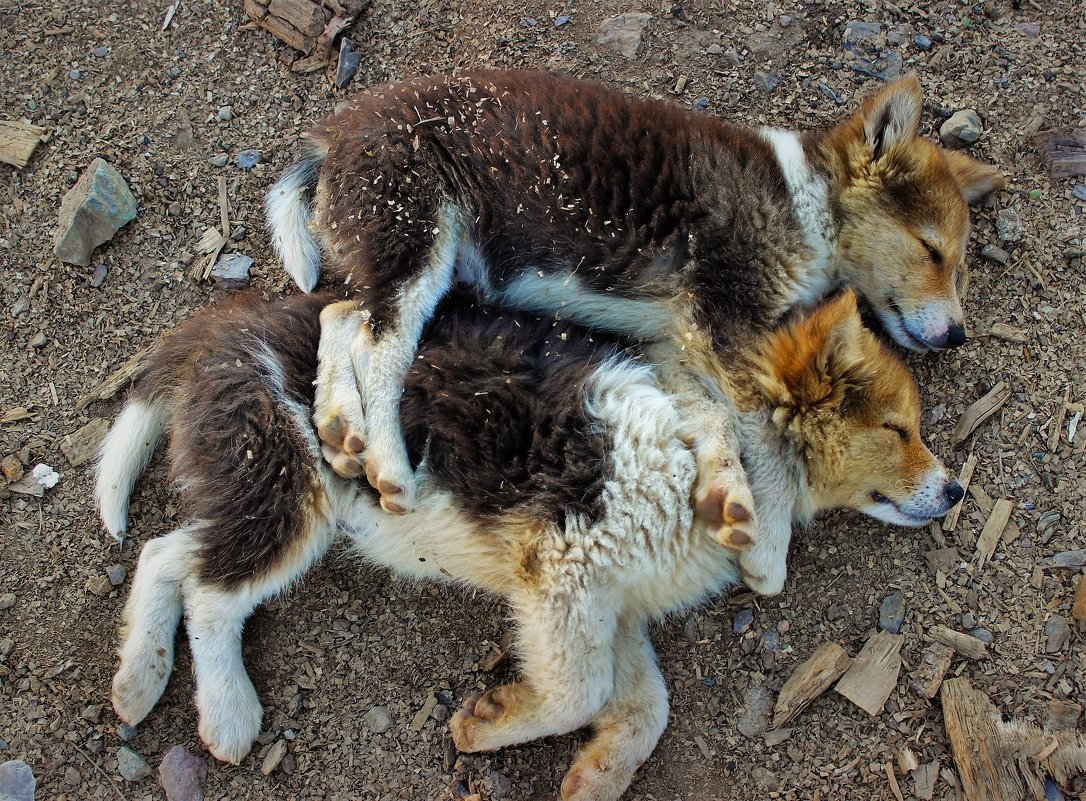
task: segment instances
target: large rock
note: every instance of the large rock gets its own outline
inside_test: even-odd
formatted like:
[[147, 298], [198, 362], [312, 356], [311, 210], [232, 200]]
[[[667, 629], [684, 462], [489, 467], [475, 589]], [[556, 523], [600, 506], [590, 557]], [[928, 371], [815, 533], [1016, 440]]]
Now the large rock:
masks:
[[110, 240], [117, 231], [136, 216], [137, 203], [120, 173], [101, 158], [95, 158], [83, 175], [62, 200], [54, 251], [56, 256], [66, 263], [89, 266], [92, 251], [98, 246]]
[[13, 760], [0, 764], [0, 801], [34, 801], [35, 796], [36, 782], [31, 769], [23, 760]]
[[600, 25], [598, 37], [598, 42], [618, 52], [629, 60], [635, 58], [640, 45], [642, 35], [652, 18], [650, 13], [628, 13], [605, 19]]
[[983, 127], [980, 119], [975, 111], [971, 109], [957, 111], [939, 127], [939, 138], [946, 147], [962, 147], [975, 143], [980, 137], [983, 131]]

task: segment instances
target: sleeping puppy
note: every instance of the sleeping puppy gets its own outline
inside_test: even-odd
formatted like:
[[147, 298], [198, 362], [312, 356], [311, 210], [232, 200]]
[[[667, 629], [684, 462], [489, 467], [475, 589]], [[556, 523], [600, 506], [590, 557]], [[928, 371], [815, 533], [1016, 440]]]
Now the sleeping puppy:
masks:
[[[192, 510], [189, 523], [144, 545], [124, 615], [124, 636], [111, 699], [118, 716], [137, 725], [161, 697], [172, 669], [175, 632], [183, 612], [193, 657], [200, 736], [215, 757], [235, 764], [245, 758], [261, 728], [262, 707], [242, 661], [241, 630], [253, 609], [306, 574], [337, 539], [349, 538], [363, 559], [412, 578], [449, 581], [503, 595], [514, 609], [521, 680], [466, 699], [450, 723], [455, 745], [463, 752], [487, 751], [592, 725], [596, 735], [580, 750], [562, 785], [563, 799], [618, 799], [659, 739], [667, 721], [667, 695], [646, 630], [650, 620], [689, 606], [739, 580], [735, 557], [714, 540], [714, 525], [696, 516], [692, 499], [697, 470], [685, 397], [662, 392], [655, 371], [616, 342], [573, 326], [453, 299], [432, 319], [407, 378], [400, 408], [410, 463], [421, 479], [416, 514], [392, 517], [381, 510], [379, 494], [363, 481], [343, 479], [326, 464], [311, 419], [322, 296], [300, 296], [264, 304], [252, 296], [200, 313], [165, 341], [150, 362], [101, 448], [96, 493], [105, 526], [115, 536], [125, 532], [130, 491], [164, 431], [169, 430], [171, 471]], [[791, 526], [834, 506], [851, 508], [893, 523], [917, 526], [943, 515], [964, 493], [920, 439], [918, 394], [908, 370], [861, 326], [854, 295], [849, 291], [769, 333], [753, 336], [737, 349], [723, 387], [764, 533], [754, 548], [764, 560], [784, 562]]]
[[[366, 475], [387, 511], [402, 513], [416, 508], [415, 482], [396, 406], [423, 327], [454, 282], [468, 283], [494, 302], [653, 342], [657, 361], [686, 359], [722, 367], [739, 331], [772, 329], [790, 309], [819, 300], [843, 283], [858, 290], [899, 345], [918, 350], [952, 348], [965, 340], [964, 314], [954, 285], [965, 268], [967, 202], [1003, 185], [998, 171], [916, 135], [923, 101], [915, 76], [895, 83], [867, 100], [856, 114], [826, 133], [744, 128], [669, 104], [637, 98], [599, 84], [535, 72], [480, 72], [451, 77], [421, 78], [371, 91], [313, 130], [308, 151], [270, 191], [266, 204], [273, 241], [288, 271], [305, 292], [316, 284], [322, 245], [332, 272], [354, 290], [357, 301], [328, 307], [323, 316], [315, 414], [318, 433], [336, 455], [332, 466], [344, 477]], [[757, 537], [748, 484], [738, 465], [735, 436], [712, 410], [716, 383], [703, 380], [699, 426], [707, 432], [695, 449], [700, 469], [695, 495], [700, 513], [720, 523], [719, 542], [738, 549]]]

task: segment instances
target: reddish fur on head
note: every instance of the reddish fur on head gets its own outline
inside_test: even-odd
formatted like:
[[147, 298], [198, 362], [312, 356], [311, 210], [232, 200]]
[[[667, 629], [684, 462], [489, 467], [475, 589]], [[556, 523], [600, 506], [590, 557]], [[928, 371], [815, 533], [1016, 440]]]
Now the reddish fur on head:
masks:
[[951, 480], [939, 461], [922, 442], [920, 434], [920, 401], [916, 385], [905, 366], [862, 326], [854, 294], [850, 289], [766, 338], [754, 363], [761, 394], [773, 408], [773, 419], [778, 428], [804, 451], [815, 509], [849, 506], [890, 522], [918, 524], [942, 515], [949, 509], [944, 492]]
[[833, 177], [839, 224], [837, 255], [843, 277], [869, 300], [884, 326], [899, 344], [917, 350], [950, 348], [964, 341], [964, 316], [956, 284], [959, 274], [966, 270], [965, 255], [969, 226], [967, 204], [1004, 185], [1000, 172], [959, 152], [946, 150], [917, 134], [923, 104], [919, 80], [911, 75], [867, 99], [858, 113], [820, 139], [815, 150]]

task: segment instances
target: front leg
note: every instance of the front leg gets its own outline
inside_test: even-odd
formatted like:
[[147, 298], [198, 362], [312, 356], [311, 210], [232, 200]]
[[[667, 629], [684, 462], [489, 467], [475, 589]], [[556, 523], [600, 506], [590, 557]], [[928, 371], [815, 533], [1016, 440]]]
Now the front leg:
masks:
[[680, 362], [681, 353], [668, 341], [646, 347], [646, 355], [657, 363], [659, 379], [663, 388], [674, 396], [684, 422], [684, 438], [694, 454], [697, 466], [697, 480], [693, 495], [696, 512], [702, 518], [718, 524], [716, 540], [733, 553], [742, 554], [754, 546], [758, 538], [758, 528], [753, 497], [746, 473], [740, 460], [740, 448], [732, 423], [735, 413], [722, 388], [719, 393], [711, 393], [704, 379]]

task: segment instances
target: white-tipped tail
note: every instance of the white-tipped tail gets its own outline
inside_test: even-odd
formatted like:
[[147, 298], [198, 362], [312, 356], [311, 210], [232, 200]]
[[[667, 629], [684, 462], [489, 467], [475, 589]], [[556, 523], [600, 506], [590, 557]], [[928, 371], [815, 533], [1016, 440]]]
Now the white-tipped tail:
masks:
[[126, 531], [129, 499], [136, 481], [146, 467], [165, 428], [167, 417], [165, 408], [137, 400], [128, 402], [107, 435], [99, 451], [95, 495], [103, 523], [110, 534], [120, 540]]
[[308, 293], [315, 287], [320, 273], [320, 248], [309, 226], [311, 214], [310, 205], [317, 178], [317, 172], [325, 153], [315, 150], [306, 154], [283, 175], [270, 189], [265, 199], [266, 221], [272, 236], [272, 243], [286, 270], [302, 291]]

